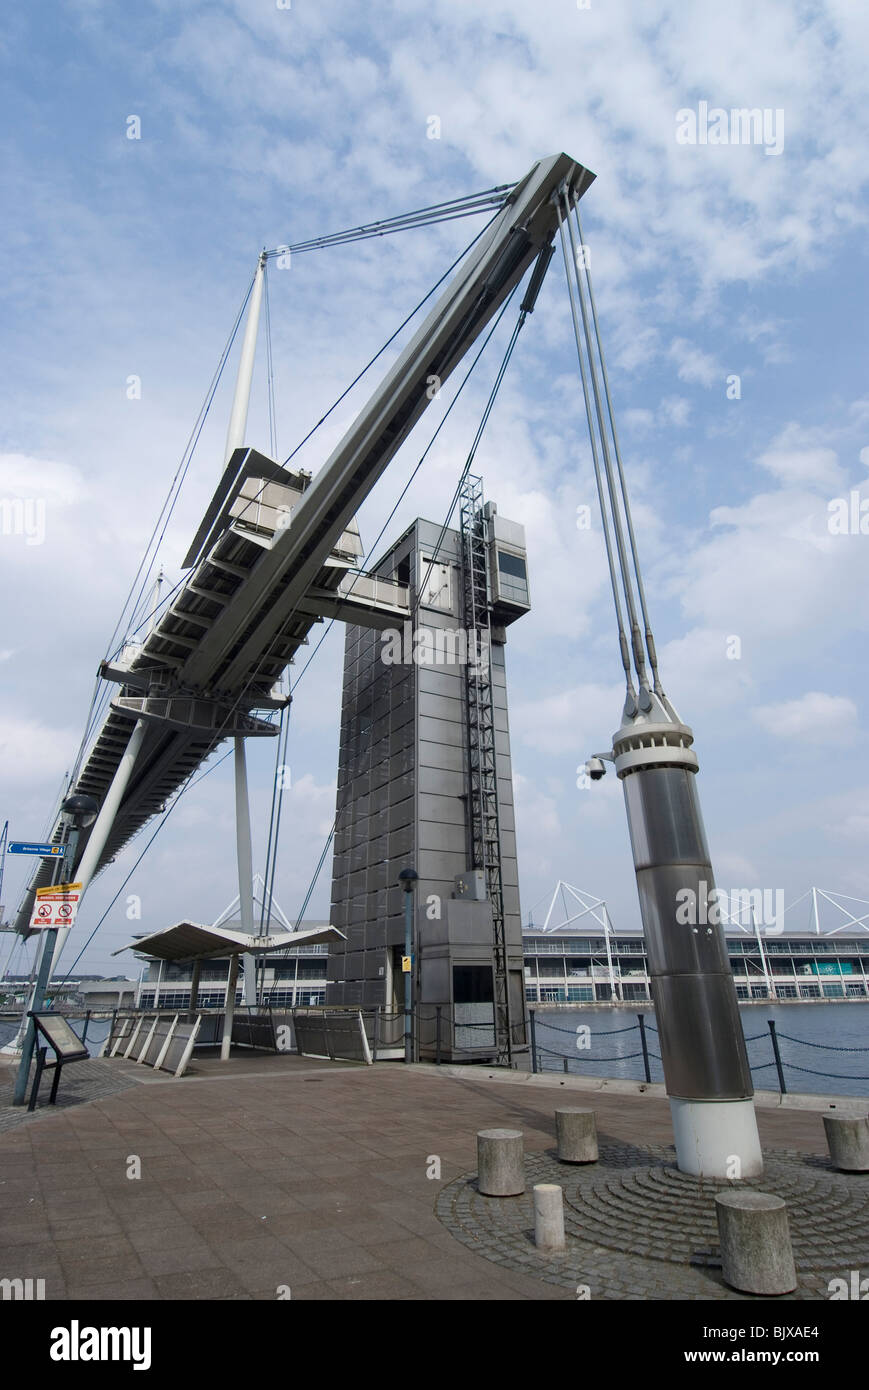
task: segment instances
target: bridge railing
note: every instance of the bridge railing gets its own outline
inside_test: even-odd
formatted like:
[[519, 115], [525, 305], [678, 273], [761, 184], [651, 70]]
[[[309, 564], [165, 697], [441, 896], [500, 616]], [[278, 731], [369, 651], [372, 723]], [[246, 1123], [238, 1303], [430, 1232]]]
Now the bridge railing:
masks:
[[[657, 1027], [644, 1013], [637, 1013], [637, 1023], [614, 1029], [602, 1029], [585, 1025], [566, 1027], [551, 1022], [539, 1023], [533, 1009], [530, 1014], [532, 1072], [559, 1070], [571, 1074], [599, 1076], [603, 1079], [642, 1079], [649, 1083], [663, 1081], [660, 1053], [656, 1049]], [[760, 1084], [770, 1079], [777, 1083], [781, 1095], [788, 1093], [788, 1072], [815, 1077], [860, 1087], [850, 1094], [869, 1095], [869, 1066], [869, 1047], [846, 1047], [803, 1039], [779, 1032], [775, 1020], [769, 1019], [767, 1031], [745, 1037], [746, 1045], [767, 1043], [770, 1050], [769, 1059], [751, 1062], [752, 1074], [760, 1076]], [[856, 1070], [831, 1072], [802, 1064], [814, 1057], [821, 1063], [831, 1053], [840, 1054], [843, 1062], [853, 1058]], [[622, 1068], [624, 1063], [635, 1063], [642, 1076], [631, 1078]], [[812, 1049], [812, 1054], [799, 1053], [800, 1063], [790, 1055], [793, 1047]], [[552, 1034], [571, 1039], [571, 1046], [556, 1037], [554, 1046], [548, 1045]], [[606, 1063], [612, 1064], [609, 1073], [590, 1069]], [[763, 1076], [774, 1068], [774, 1078]], [[782, 1040], [790, 1045], [783, 1054]], [[600, 1042], [618, 1037], [620, 1042]]]

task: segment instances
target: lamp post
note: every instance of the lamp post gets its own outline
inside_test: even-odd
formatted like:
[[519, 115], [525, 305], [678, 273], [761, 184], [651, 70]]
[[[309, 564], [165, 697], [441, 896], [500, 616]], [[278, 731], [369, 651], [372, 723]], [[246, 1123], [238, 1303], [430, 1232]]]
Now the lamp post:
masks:
[[[94, 797], [81, 793], [70, 795], [62, 804], [61, 810], [67, 818], [66, 851], [56, 870], [56, 882], [62, 884], [70, 881], [79, 838], [81, 830], [96, 821], [99, 805]], [[55, 927], [44, 932], [38, 974], [30, 1004], [30, 1012], [41, 1010], [50, 977], [58, 933]], [[14, 1088], [13, 1105], [24, 1105], [30, 1068], [35, 1042], [35, 1026], [32, 1018], [28, 1018], [22, 1046], [22, 1054]]]
[[405, 1063], [411, 1063], [413, 1059], [412, 1026], [412, 997], [411, 990], [413, 955], [413, 896], [415, 883], [419, 876], [411, 866], [402, 870], [399, 875], [399, 883], [405, 893], [405, 932], [404, 955], [402, 966], [404, 977], [404, 1027]]

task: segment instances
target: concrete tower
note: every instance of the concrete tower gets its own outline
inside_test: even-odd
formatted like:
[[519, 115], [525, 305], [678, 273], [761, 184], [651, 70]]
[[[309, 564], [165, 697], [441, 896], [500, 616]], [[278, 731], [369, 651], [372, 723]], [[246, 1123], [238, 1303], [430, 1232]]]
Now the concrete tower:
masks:
[[503, 1056], [507, 1021], [511, 1054], [527, 1045], [520, 913], [505, 668], [506, 626], [530, 608], [523, 527], [499, 517], [493, 504], [484, 505], [478, 479], [463, 502], [461, 532], [418, 519], [370, 572], [408, 589], [408, 620], [396, 628], [347, 625], [338, 781], [331, 920], [348, 938], [331, 948], [326, 1004], [381, 1006], [386, 1014], [402, 1009], [405, 924], [400, 871], [411, 866], [419, 875], [414, 894], [413, 1002], [418, 1014], [418, 1056], [433, 1055], [437, 1004], [441, 1006], [441, 1054], [455, 1060]]

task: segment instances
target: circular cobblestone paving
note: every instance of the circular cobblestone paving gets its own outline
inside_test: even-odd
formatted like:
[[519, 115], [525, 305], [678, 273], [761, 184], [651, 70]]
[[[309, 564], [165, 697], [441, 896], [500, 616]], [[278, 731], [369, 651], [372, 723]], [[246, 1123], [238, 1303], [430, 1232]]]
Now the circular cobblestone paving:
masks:
[[[827, 1159], [788, 1150], [766, 1152], [763, 1178], [736, 1183], [695, 1178], [678, 1171], [673, 1148], [602, 1142], [598, 1163], [578, 1166], [559, 1162], [554, 1151], [526, 1156], [526, 1194], [510, 1198], [482, 1197], [474, 1174], [462, 1176], [441, 1189], [436, 1211], [443, 1224], [464, 1244], [498, 1264], [574, 1290], [582, 1297], [624, 1299], [743, 1298], [723, 1284], [714, 1197], [719, 1191], [740, 1185], [780, 1196], [786, 1200], [799, 1287], [788, 1299], [829, 1298], [829, 1280], [869, 1267], [869, 1174], [843, 1174], [833, 1169]], [[563, 1188], [567, 1247], [563, 1252], [543, 1254], [534, 1247], [532, 1186], [538, 1182], [557, 1183]]]

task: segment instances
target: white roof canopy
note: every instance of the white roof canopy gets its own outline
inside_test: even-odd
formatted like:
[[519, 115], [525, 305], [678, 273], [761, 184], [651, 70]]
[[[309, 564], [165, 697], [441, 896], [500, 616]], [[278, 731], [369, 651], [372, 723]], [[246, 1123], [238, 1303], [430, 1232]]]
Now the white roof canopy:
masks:
[[264, 954], [298, 946], [345, 939], [343, 933], [331, 926], [292, 932], [284, 931], [267, 936], [255, 936], [221, 927], [206, 926], [188, 921], [181, 921], [173, 926], [133, 941], [111, 954], [117, 955], [126, 950], [134, 950], [163, 960], [182, 960], [247, 953]]

